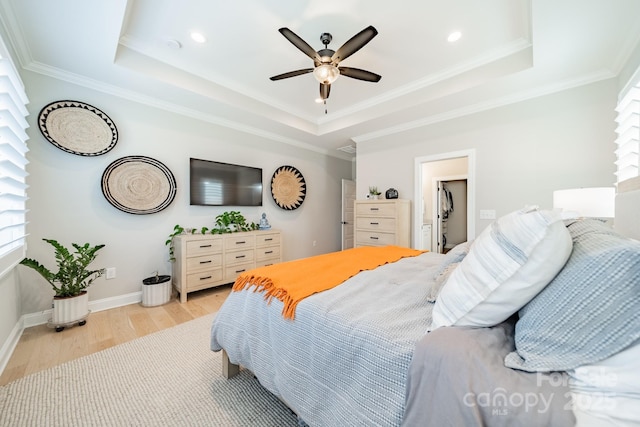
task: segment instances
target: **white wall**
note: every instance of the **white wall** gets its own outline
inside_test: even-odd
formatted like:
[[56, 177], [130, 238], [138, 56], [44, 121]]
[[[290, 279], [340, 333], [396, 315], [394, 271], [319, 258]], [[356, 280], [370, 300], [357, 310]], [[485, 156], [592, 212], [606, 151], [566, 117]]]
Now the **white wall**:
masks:
[[368, 185], [376, 185], [380, 188], [397, 187], [401, 198], [411, 198], [414, 193], [414, 158], [476, 148], [476, 235], [491, 222], [479, 219], [479, 209], [495, 209], [498, 217], [527, 204], [536, 204], [547, 208], [552, 206], [552, 192], [557, 189], [598, 186], [612, 186], [614, 181], [615, 109], [618, 83], [612, 79], [480, 113], [358, 144], [357, 170], [356, 175], [359, 198], [365, 193]]
[[[23, 72], [23, 78], [30, 101], [28, 171], [28, 255], [54, 268], [53, 250], [41, 238], [53, 238], [66, 245], [75, 242], [80, 243], [105, 244], [93, 266], [98, 267], [116, 267], [117, 277], [111, 280], [100, 278], [90, 288], [90, 300], [104, 299], [140, 291], [142, 280], [157, 271], [161, 274], [170, 274], [171, 266], [165, 241], [176, 223], [188, 227], [213, 227], [215, 216], [226, 210], [239, 210], [249, 221], [258, 222], [262, 212], [266, 212], [271, 225], [283, 232], [283, 259], [290, 260], [340, 249], [341, 178], [352, 179], [352, 162], [281, 144], [240, 133], [30, 72]], [[101, 191], [101, 176], [106, 167], [115, 160], [128, 155], [142, 155], [151, 157], [165, 164], [173, 173], [177, 182], [177, 196], [171, 205], [161, 212], [149, 215], [133, 215], [119, 211], [106, 201]], [[48, 142], [40, 133], [36, 124], [38, 112], [48, 103], [66, 99], [83, 101], [104, 111], [116, 124], [120, 138], [114, 149], [105, 155], [94, 157], [83, 157], [64, 152]], [[262, 168], [265, 187], [262, 207], [212, 207], [190, 206], [188, 192], [189, 156]], [[281, 165], [292, 165], [301, 171], [307, 184], [307, 194], [303, 205], [295, 211], [285, 211], [276, 206], [271, 197], [269, 183], [274, 170]], [[21, 313], [32, 313], [49, 308], [53, 294], [48, 285], [33, 271], [19, 266], [22, 297]]]

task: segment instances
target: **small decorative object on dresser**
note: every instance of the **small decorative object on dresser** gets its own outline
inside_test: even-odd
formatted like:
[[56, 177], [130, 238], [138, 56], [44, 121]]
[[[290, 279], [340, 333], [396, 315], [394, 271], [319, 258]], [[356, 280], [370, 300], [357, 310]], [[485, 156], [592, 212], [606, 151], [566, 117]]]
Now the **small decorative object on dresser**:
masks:
[[388, 199], [398, 199], [398, 192], [397, 190], [393, 188], [389, 188], [386, 192], [385, 196], [387, 200]]
[[410, 247], [410, 201], [405, 199], [397, 199], [393, 200], [355, 200], [355, 246], [378, 246], [393, 245]]
[[376, 186], [370, 186], [369, 189], [368, 199], [378, 199], [379, 195], [381, 194], [377, 188]]

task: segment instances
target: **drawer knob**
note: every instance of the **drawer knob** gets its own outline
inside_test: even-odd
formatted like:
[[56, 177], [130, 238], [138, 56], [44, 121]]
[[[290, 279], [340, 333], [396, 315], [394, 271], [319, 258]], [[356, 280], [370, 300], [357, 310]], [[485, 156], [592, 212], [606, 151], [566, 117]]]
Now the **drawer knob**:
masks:
[[240, 244], [246, 244], [246, 241], [237, 241], [236, 243], [237, 245]]
[[205, 277], [201, 277], [200, 280], [205, 280], [210, 279], [213, 277], [211, 276], [207, 276]]
[[210, 244], [208, 245], [200, 245], [200, 248], [209, 248], [213, 246]]
[[206, 260], [208, 261], [200, 261], [200, 264], [205, 264], [213, 262], [210, 260]]
[[268, 254], [269, 254], [273, 253], [272, 249], [271, 251], [266, 251], [263, 253]]
[[245, 255], [239, 255], [234, 258], [239, 259], [246, 257], [245, 256]]
[[379, 238], [375, 236], [370, 236], [370, 239], [374, 240], [378, 240]]
[[380, 209], [378, 208], [373, 207], [369, 209], [372, 211], [377, 211]]
[[246, 269], [243, 269], [239, 270], [234, 271], [237, 273], [241, 273], [245, 271], [246, 271]]
[[379, 225], [379, 223], [377, 222], [370, 222], [370, 225]]
[[274, 239], [272, 238], [265, 238], [265, 241], [271, 241]]

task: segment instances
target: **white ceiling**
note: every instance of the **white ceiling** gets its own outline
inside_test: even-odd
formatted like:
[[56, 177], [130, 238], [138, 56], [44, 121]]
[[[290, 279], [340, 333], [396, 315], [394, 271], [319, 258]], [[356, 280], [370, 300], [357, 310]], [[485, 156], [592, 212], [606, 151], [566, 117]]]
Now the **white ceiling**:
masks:
[[[244, 0], [224, 1], [202, 0], [118, 0], [98, 1], [72, 0], [0, 0], [0, 14], [23, 68], [263, 137], [347, 158], [348, 154], [337, 149], [454, 117], [615, 76], [640, 38], [640, 0], [411, 0], [400, 2], [376, 0]], [[310, 73], [276, 82], [269, 80], [270, 76], [313, 66], [313, 62], [277, 31], [287, 26], [316, 50], [323, 48], [319, 34], [329, 32], [334, 37], [329, 47], [334, 50], [370, 24], [380, 32], [372, 41], [339, 65], [369, 70], [382, 76], [380, 83], [365, 82], [341, 76], [333, 85], [326, 107], [315, 102], [319, 86]], [[188, 35], [195, 29], [206, 35], [207, 43], [197, 45]], [[447, 43], [447, 36], [456, 29], [463, 37], [456, 43]]]

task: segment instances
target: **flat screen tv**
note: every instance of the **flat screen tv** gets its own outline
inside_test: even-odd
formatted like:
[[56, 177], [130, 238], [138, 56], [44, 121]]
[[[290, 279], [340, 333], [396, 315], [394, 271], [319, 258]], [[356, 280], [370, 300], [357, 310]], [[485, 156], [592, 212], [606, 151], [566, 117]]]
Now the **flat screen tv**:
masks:
[[262, 169], [251, 167], [205, 160], [190, 158], [190, 205], [220, 206], [262, 206]]

